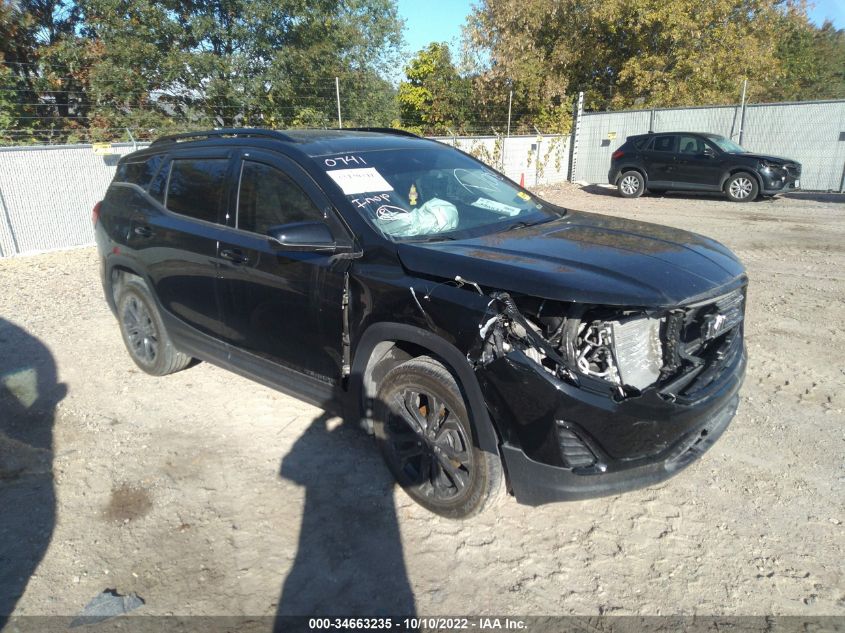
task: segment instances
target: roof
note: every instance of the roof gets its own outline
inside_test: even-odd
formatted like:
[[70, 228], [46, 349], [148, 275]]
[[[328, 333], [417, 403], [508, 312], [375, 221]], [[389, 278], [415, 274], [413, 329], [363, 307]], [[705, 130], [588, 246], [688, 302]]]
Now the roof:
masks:
[[683, 134], [704, 136], [710, 138], [725, 138], [723, 135], [715, 133], [695, 131], [662, 131], [658, 132], [650, 131], [647, 133], [638, 134], [629, 136], [626, 138], [636, 138], [652, 136], [674, 134]]
[[169, 144], [180, 143], [215, 144], [223, 140], [230, 142], [235, 139], [250, 139], [281, 142], [301, 153], [313, 157], [363, 151], [417, 147], [422, 143], [435, 143], [406, 131], [386, 128], [318, 129], [276, 130], [257, 128], [226, 128], [165, 136], [155, 140], [148, 149], [162, 150]]

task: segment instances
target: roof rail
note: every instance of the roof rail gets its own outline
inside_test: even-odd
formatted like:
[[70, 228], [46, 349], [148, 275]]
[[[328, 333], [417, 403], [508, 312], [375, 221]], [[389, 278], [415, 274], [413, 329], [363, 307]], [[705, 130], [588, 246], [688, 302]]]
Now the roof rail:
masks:
[[383, 133], [416, 138], [422, 138], [418, 135], [406, 130], [394, 128], [382, 127], [354, 127], [350, 128], [335, 128], [342, 131], [355, 131], [372, 132]]
[[293, 142], [292, 138], [281, 132], [274, 130], [258, 128], [219, 128], [214, 130], [200, 131], [168, 135], [157, 138], [151, 145], [155, 145], [165, 143], [175, 143], [180, 141], [199, 140], [205, 138], [234, 136], [235, 137], [258, 137], [271, 138], [284, 141]]

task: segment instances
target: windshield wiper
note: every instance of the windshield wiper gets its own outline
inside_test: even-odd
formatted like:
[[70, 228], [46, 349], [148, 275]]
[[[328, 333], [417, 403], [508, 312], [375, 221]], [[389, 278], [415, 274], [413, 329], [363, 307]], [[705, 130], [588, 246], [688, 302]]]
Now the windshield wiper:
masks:
[[523, 228], [531, 226], [536, 223], [524, 221], [519, 221], [509, 225], [504, 231], [509, 231]]
[[412, 238], [403, 240], [403, 241], [416, 243], [427, 242], [445, 241], [448, 240], [453, 241], [457, 238], [450, 236], [434, 234], [433, 235], [425, 236], [417, 238]]

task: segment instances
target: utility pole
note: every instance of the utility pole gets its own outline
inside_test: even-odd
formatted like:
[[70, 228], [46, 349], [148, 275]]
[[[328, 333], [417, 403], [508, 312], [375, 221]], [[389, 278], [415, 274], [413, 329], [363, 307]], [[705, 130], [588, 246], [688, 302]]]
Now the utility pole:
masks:
[[336, 88], [337, 110], [338, 128], [342, 128], [341, 107], [340, 103], [339, 82], [339, 78], [335, 76]]
[[513, 92], [512, 89], [509, 92], [509, 99], [508, 116], [506, 137], [502, 140], [501, 163], [501, 171], [505, 171], [505, 156], [506, 148], [510, 135], [511, 123], [512, 101]]
[[583, 91], [578, 93], [578, 97], [574, 104], [573, 122], [570, 140], [569, 182], [575, 182], [576, 178], [576, 169], [578, 154], [578, 143], [583, 115], [584, 95]]
[[740, 118], [739, 141], [739, 145], [742, 145], [743, 141], [743, 133], [745, 116], [746, 104], [747, 78], [743, 82], [741, 102], [741, 114]]
[[511, 124], [512, 102], [513, 91], [510, 89], [509, 96], [508, 118], [507, 127], [507, 137], [511, 136], [510, 135]]

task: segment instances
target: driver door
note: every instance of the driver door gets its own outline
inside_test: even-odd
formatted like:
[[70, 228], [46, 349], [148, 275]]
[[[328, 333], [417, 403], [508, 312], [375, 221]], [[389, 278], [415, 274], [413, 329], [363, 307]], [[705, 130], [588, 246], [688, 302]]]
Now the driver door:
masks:
[[696, 135], [679, 135], [679, 150], [675, 178], [675, 182], [691, 188], [700, 189], [709, 189], [718, 190], [722, 171], [723, 162], [716, 151], [706, 143], [705, 139]]
[[319, 221], [327, 224], [337, 243], [351, 243], [348, 235], [324, 195], [303, 169], [293, 161], [279, 154], [249, 150], [242, 153], [236, 179], [238, 190], [226, 219], [229, 229], [219, 245], [221, 303], [227, 341], [231, 345], [230, 362], [253, 375], [279, 376], [272, 366], [282, 366], [332, 386], [340, 379], [342, 366], [342, 302], [345, 272], [349, 261], [335, 257], [330, 249], [287, 249], [267, 236], [270, 227], [301, 221]]

